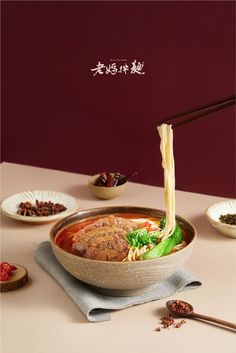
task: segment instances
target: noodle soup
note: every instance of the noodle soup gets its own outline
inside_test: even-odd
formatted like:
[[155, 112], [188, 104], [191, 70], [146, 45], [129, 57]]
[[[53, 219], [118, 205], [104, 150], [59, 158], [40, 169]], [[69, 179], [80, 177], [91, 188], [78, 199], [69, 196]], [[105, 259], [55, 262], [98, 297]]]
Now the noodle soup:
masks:
[[159, 249], [159, 257], [164, 256], [179, 250], [186, 246], [189, 242], [187, 231], [180, 227], [180, 235], [177, 242], [170, 238], [162, 243], [158, 238], [165, 223], [164, 218], [149, 216], [144, 213], [114, 213], [84, 219], [78, 222], [72, 224], [61, 230], [56, 236], [54, 241], [60, 248], [74, 255], [93, 260], [108, 261], [133, 261], [142, 260], [142, 255], [160, 243], [161, 245], [161, 252]]
[[[175, 272], [182, 268], [192, 252], [194, 246], [196, 235], [196, 231], [193, 225], [188, 221], [180, 216], [176, 215], [176, 221], [180, 228], [187, 245], [179, 250], [157, 258], [148, 260], [124, 261], [120, 258], [123, 250], [121, 246], [114, 256], [119, 256], [119, 258], [110, 260], [92, 259], [78, 254], [84, 251], [84, 244], [76, 251], [73, 247], [71, 238], [77, 234], [76, 232], [80, 230], [82, 231], [81, 227], [91, 225], [94, 221], [111, 216], [119, 216], [132, 221], [139, 218], [143, 218], [156, 222], [157, 226], [160, 226], [161, 219], [165, 217], [165, 212], [161, 210], [143, 207], [127, 206], [113, 206], [111, 207], [103, 207], [86, 210], [84, 210], [65, 218], [54, 224], [50, 232], [50, 240], [53, 252], [61, 266], [65, 268], [69, 273], [77, 278], [81, 281], [88, 284], [101, 293], [116, 296], [122, 296], [139, 295], [158, 283], [164, 280]], [[100, 249], [100, 254], [106, 254], [104, 249]], [[92, 247], [90, 252], [94, 254], [94, 248]], [[165, 244], [163, 240], [160, 244]], [[96, 248], [99, 242], [96, 242]]]

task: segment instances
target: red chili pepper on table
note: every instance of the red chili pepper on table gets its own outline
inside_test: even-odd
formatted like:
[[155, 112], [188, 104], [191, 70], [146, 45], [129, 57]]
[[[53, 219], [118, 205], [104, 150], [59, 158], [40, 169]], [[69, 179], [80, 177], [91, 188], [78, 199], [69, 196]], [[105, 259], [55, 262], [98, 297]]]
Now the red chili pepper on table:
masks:
[[9, 275], [7, 271], [1, 268], [0, 271], [0, 280], [3, 281], [7, 281], [9, 279]]
[[6, 262], [1, 262], [0, 265], [0, 275], [1, 281], [7, 281], [12, 274], [14, 274], [11, 272], [17, 270], [17, 267], [14, 265], [10, 264]]
[[12, 272], [11, 271], [11, 265], [10, 264], [6, 262], [2, 262], [1, 264], [0, 262], [0, 268], [8, 273]]
[[11, 270], [13, 271], [17, 270], [17, 267], [14, 265], [10, 264]]

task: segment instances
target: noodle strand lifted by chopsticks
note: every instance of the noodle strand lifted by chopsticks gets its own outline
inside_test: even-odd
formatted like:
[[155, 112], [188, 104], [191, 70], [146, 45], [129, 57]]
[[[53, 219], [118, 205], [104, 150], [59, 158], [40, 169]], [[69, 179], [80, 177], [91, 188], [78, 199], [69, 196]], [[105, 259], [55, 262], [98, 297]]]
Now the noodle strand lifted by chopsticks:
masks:
[[164, 170], [164, 194], [166, 209], [166, 222], [165, 226], [160, 235], [159, 239], [166, 239], [171, 236], [175, 228], [176, 223], [175, 220], [175, 168], [173, 150], [173, 134], [172, 125], [163, 124], [157, 127], [161, 140], [160, 148], [162, 157], [162, 166]]
[[[174, 233], [176, 225], [175, 216], [175, 167], [173, 151], [173, 134], [172, 125], [163, 124], [157, 127], [161, 140], [160, 147], [162, 158], [162, 166], [164, 170], [164, 195], [166, 210], [166, 220], [164, 228], [161, 231], [158, 237], [158, 241], [159, 243], [170, 237]], [[143, 247], [137, 248], [131, 247], [127, 256], [123, 261], [132, 261], [139, 260], [143, 254], [151, 253], [155, 248], [153, 244], [150, 246], [144, 245]], [[185, 247], [186, 243], [187, 242], [183, 241], [172, 248], [171, 252], [177, 251]], [[150, 258], [152, 258], [152, 254]]]

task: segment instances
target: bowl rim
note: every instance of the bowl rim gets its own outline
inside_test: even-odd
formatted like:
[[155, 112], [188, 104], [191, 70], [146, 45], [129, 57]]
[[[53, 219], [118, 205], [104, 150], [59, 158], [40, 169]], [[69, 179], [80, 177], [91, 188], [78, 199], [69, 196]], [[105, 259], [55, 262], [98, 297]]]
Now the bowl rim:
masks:
[[[176, 214], [176, 218], [187, 223], [187, 225], [191, 227], [193, 231], [193, 235], [191, 241], [182, 249], [178, 251], [174, 252], [162, 257], [159, 257], [155, 259], [151, 259], [143, 261], [110, 261], [96, 260], [84, 258], [74, 254], [72, 254], [63, 249], [55, 243], [54, 239], [56, 235], [53, 234], [60, 224], [61, 223], [69, 220], [75, 216], [82, 213], [91, 212], [95, 212], [99, 210], [101, 211], [104, 210], [104, 211], [115, 208], [120, 209], [130, 208], [139, 210], [156, 211], [163, 213], [166, 211], [147, 207], [135, 206], [131, 206], [125, 205], [127, 206], [116, 206], [98, 207], [90, 209], [82, 210], [57, 221], [53, 226], [50, 231], [49, 236], [51, 244], [53, 243], [52, 247], [56, 247], [59, 251], [63, 252], [72, 259], [78, 259], [85, 262], [90, 263], [96, 263], [111, 264], [115, 266], [119, 265], [122, 266], [134, 266], [134, 264], [141, 264], [148, 263], [156, 261], [165, 261], [166, 257], [175, 256], [188, 250], [189, 247], [192, 247], [196, 240], [197, 236], [197, 231], [194, 225], [187, 219]], [[60, 229], [60, 231], [70, 225], [78, 221], [69, 223]], [[91, 218], [96, 217], [96, 215], [94, 215], [86, 218]], [[118, 211], [112, 213], [119, 213]], [[105, 214], [109, 214], [108, 212]]]

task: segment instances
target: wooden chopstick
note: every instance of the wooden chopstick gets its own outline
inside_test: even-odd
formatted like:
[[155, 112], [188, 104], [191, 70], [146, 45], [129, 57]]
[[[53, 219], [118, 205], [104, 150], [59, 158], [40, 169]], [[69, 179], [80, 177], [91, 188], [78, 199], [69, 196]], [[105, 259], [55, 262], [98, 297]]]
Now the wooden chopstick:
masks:
[[172, 116], [158, 123], [158, 125], [160, 125], [164, 123], [169, 124], [171, 124], [173, 128], [175, 128], [191, 122], [195, 120], [200, 119], [213, 113], [226, 108], [236, 103], [236, 99], [235, 95], [234, 95], [206, 105], [202, 106], [199, 107], [192, 110], [180, 113]]

